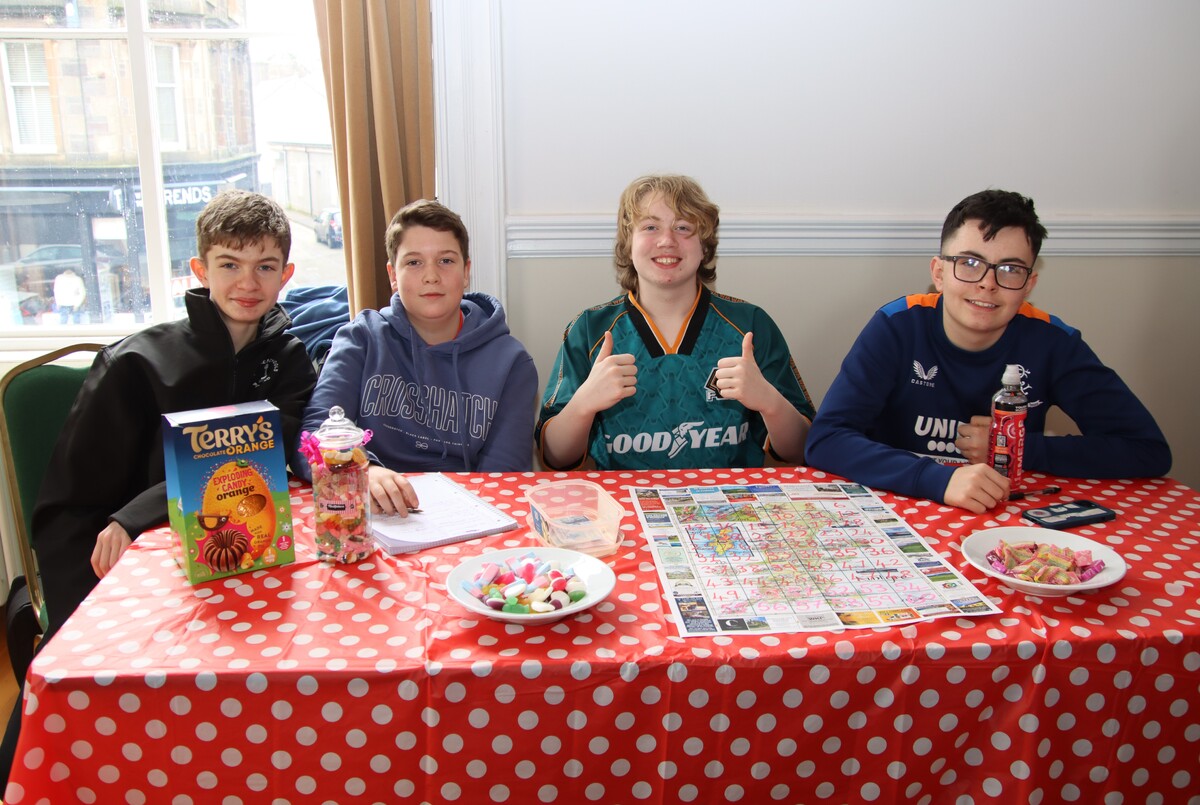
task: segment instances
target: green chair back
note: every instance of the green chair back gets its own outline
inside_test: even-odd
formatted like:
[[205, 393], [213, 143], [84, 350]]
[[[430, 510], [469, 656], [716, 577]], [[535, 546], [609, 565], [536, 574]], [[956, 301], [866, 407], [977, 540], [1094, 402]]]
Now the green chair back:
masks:
[[71, 407], [90, 367], [58, 365], [51, 362], [77, 352], [96, 352], [104, 347], [99, 344], [77, 344], [57, 350], [14, 367], [0, 381], [0, 406], [4, 415], [0, 420], [0, 444], [26, 580], [31, 600], [43, 629], [46, 623], [45, 610], [30, 536], [33, 511], [51, 455]]

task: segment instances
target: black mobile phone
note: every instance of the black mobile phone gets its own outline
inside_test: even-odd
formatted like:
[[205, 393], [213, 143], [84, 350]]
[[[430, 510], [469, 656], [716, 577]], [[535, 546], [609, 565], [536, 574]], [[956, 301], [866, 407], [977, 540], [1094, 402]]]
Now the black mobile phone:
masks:
[[1044, 527], [1059, 530], [1113, 520], [1117, 516], [1114, 511], [1091, 500], [1074, 500], [1043, 507], [1024, 510], [1023, 517]]

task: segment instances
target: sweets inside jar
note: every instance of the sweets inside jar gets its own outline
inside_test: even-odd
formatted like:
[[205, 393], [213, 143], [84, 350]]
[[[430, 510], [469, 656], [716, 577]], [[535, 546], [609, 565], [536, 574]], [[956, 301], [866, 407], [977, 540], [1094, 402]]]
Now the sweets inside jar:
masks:
[[332, 453], [333, 462], [313, 466], [313, 494], [316, 511], [314, 523], [319, 556], [342, 562], [357, 561], [370, 553], [373, 547], [370, 536], [369, 515], [368, 462], [365, 451], [357, 447], [345, 458], [335, 451], [322, 451]]
[[987, 554], [986, 558], [992, 567], [999, 572], [1020, 580], [1038, 583], [1055, 585], [1076, 584], [1088, 581], [1103, 570], [1105, 566], [1103, 560], [1093, 560], [1090, 550], [1076, 550], [1047, 543], [1024, 542], [1010, 543], [1000, 540], [994, 549]]
[[315, 509], [314, 527], [319, 558], [345, 563], [359, 561], [371, 553], [374, 548], [370, 528], [369, 460], [364, 446], [370, 438], [370, 431], [361, 430], [345, 417], [342, 408], [335, 406], [330, 410], [330, 417], [315, 434], [302, 433], [301, 448], [310, 462]]

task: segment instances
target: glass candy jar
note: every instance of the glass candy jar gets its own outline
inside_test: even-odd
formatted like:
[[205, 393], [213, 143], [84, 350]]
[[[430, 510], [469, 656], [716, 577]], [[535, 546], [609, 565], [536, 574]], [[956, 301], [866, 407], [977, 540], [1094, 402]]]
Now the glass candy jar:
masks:
[[368, 480], [369, 461], [364, 446], [370, 438], [370, 432], [361, 429], [348, 419], [340, 405], [330, 408], [330, 416], [314, 434], [301, 436], [311, 449], [305, 450], [311, 467], [314, 508], [314, 523], [318, 556], [321, 560], [343, 563], [357, 562], [371, 554], [374, 548], [371, 527], [371, 503]]

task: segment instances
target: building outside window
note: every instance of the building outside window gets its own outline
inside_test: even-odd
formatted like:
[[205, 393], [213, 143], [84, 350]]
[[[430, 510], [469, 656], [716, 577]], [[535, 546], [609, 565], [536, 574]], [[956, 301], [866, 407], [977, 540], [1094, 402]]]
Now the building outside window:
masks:
[[10, 119], [14, 124], [12, 134], [13, 150], [17, 152], [39, 152], [52, 150], [55, 146], [52, 110], [44, 47], [41, 43], [10, 43], [4, 47], [4, 72], [5, 92]]
[[178, 77], [179, 71], [179, 50], [176, 44], [156, 44], [154, 48], [156, 93], [160, 142], [163, 151], [177, 151], [186, 150], [182, 125], [181, 94]]
[[[0, 1], [0, 52], [6, 102], [0, 115], [0, 336], [10, 350], [21, 342], [49, 345], [45, 338], [111, 340], [146, 324], [182, 316], [182, 294], [196, 283], [187, 264], [195, 249], [194, 221], [205, 204], [222, 189], [239, 188], [268, 193], [286, 208], [293, 220], [292, 260], [297, 263], [297, 284], [345, 283], [343, 251], [315, 242], [314, 218], [338, 200], [312, 4], [280, 0], [69, 0], [65, 2]], [[84, 280], [84, 301], [63, 316], [54, 295], [55, 278], [70, 268]]]

